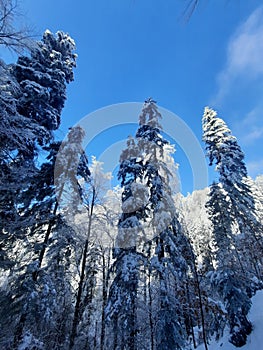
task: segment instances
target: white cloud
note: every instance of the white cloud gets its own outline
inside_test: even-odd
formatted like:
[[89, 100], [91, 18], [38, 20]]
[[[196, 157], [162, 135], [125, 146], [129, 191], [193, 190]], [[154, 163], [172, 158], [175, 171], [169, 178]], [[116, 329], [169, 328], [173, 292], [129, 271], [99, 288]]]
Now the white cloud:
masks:
[[261, 119], [262, 115], [262, 111], [261, 106], [259, 106], [252, 109], [245, 117], [242, 121], [243, 126], [247, 127]]
[[249, 131], [248, 134], [243, 137], [243, 143], [248, 144], [253, 142], [259, 139], [263, 136], [263, 127], [259, 128], [253, 128], [253, 130]]
[[258, 144], [263, 138], [263, 127], [262, 123], [263, 109], [263, 103], [259, 101], [259, 104], [255, 107], [248, 113], [246, 114], [244, 118], [240, 119], [236, 122], [234, 127], [235, 131], [243, 146], [249, 146]]
[[263, 57], [263, 7], [261, 6], [252, 13], [249, 17], [237, 30], [228, 43], [226, 64], [222, 71], [218, 75], [217, 79], [218, 85], [218, 90], [213, 102], [215, 103], [221, 102], [225, 97], [235, 82], [236, 78], [241, 77], [249, 80], [263, 76], [263, 63], [262, 65]]
[[263, 159], [261, 159], [257, 161], [253, 161], [249, 162], [246, 164], [247, 166], [249, 177], [250, 175], [253, 179], [254, 178], [260, 174], [263, 174]]

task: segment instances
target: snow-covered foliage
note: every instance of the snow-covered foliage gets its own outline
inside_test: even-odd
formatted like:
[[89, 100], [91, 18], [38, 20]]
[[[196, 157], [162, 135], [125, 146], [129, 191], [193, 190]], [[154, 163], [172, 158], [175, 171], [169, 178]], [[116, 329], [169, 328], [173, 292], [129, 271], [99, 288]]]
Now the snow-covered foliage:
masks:
[[21, 88], [22, 94], [19, 103], [18, 110], [20, 114], [29, 118], [45, 128], [49, 131], [57, 129], [60, 124], [60, 117], [66, 98], [66, 83], [73, 81], [73, 69], [76, 65], [76, 54], [72, 52], [75, 50], [75, 44], [73, 40], [69, 35], [62, 32], [57, 32], [56, 36], [52, 34], [49, 30], [46, 30], [41, 41], [37, 42], [35, 46], [33, 46], [29, 56], [20, 56], [17, 62], [13, 67], [13, 72]]
[[53, 142], [53, 131], [59, 126], [61, 113], [66, 97], [66, 84], [73, 79], [72, 70], [75, 65], [74, 42], [68, 35], [60, 32], [55, 36], [47, 30], [42, 40], [33, 47], [30, 54], [19, 58], [17, 64], [8, 67], [1, 60], [0, 93], [1, 118], [0, 125], [0, 186], [1, 212], [0, 235], [0, 350], [62, 350], [106, 349], [149, 350], [230, 349], [241, 345], [252, 350], [259, 349], [258, 328], [263, 320], [259, 302], [262, 288], [262, 225], [263, 181], [261, 176], [254, 181], [247, 176], [243, 153], [223, 120], [217, 117], [215, 112], [206, 107], [203, 119], [204, 137], [210, 162], [215, 162], [220, 181], [184, 197], [178, 191], [177, 166], [173, 156], [175, 149], [162, 136], [161, 117], [156, 104], [151, 98], [145, 101], [135, 137], [130, 136], [120, 156], [119, 180], [121, 186], [109, 189], [111, 174], [103, 172], [103, 164], [91, 156], [91, 166], [81, 145], [84, 133], [80, 127], [71, 128], [64, 142]]
[[[262, 233], [262, 226], [259, 220], [256, 210], [257, 200], [253, 194], [253, 189], [251, 185], [251, 181], [248, 177], [246, 167], [244, 161], [244, 155], [239, 146], [236, 139], [228, 128], [223, 120], [217, 117], [216, 112], [206, 107], [203, 118], [203, 128], [204, 132], [203, 137], [206, 147], [210, 163], [216, 162], [216, 168], [219, 174], [219, 180], [225, 192], [225, 200], [228, 204], [229, 215], [233, 227], [237, 236], [235, 244], [237, 249], [242, 249], [237, 245], [242, 242], [243, 248], [246, 247], [247, 251], [246, 262], [249, 267], [251, 266], [251, 271], [255, 270], [253, 260], [258, 264], [262, 265], [262, 259], [263, 245], [261, 231]], [[253, 273], [259, 273], [255, 271]]]
[[251, 181], [248, 177], [243, 154], [235, 138], [222, 119], [218, 118], [216, 112], [206, 107], [203, 117], [203, 138], [206, 144], [207, 153], [211, 166], [214, 161], [216, 165], [216, 169], [219, 173], [219, 184], [215, 183], [210, 187], [209, 199], [206, 205], [212, 226], [215, 248], [216, 267], [209, 272], [211, 280], [212, 287], [224, 304], [227, 311], [230, 334], [230, 342], [239, 347], [244, 345], [253, 327], [247, 318], [251, 303], [250, 298], [261, 283], [255, 283], [255, 280], [262, 279], [262, 226], [259, 220], [256, 210], [255, 197], [252, 190]]
[[[143, 286], [141, 280], [148, 280], [148, 286], [143, 292], [147, 307], [148, 316], [145, 320], [149, 325], [149, 331], [144, 331], [145, 336], [150, 338], [149, 346], [153, 347], [155, 343], [158, 349], [179, 349], [186, 343], [187, 335], [184, 322], [182, 300], [180, 293], [183, 289], [183, 282], [186, 277], [189, 262], [185, 261], [191, 256], [191, 248], [182, 232], [172, 197], [176, 188], [171, 189], [169, 183], [176, 187], [175, 175], [176, 167], [172, 155], [175, 149], [161, 135], [160, 114], [155, 103], [152, 99], [148, 99], [144, 105], [139, 120], [139, 127], [136, 133], [136, 138], [129, 137], [126, 149], [121, 153], [119, 177], [123, 186], [122, 205], [122, 214], [119, 221], [114, 253], [116, 260], [113, 265], [115, 277], [111, 285], [107, 310], [108, 320], [115, 335], [111, 346], [124, 346], [122, 337], [115, 333], [118, 329], [124, 335], [129, 349], [135, 349], [140, 338], [141, 329], [138, 320], [142, 313], [136, 304], [140, 304], [139, 292]], [[155, 288], [156, 300], [152, 301], [153, 284]], [[152, 275], [152, 281], [148, 274]]]
[[[1, 111], [1, 120], [0, 124], [1, 138], [0, 160], [1, 166], [0, 180], [1, 210], [1, 242], [4, 248], [1, 253], [1, 269], [8, 268], [8, 274], [3, 275], [8, 282], [7, 290], [1, 289], [1, 300], [10, 307], [5, 319], [4, 327], [1, 319], [1, 336], [8, 328], [9, 334], [2, 343], [5, 349], [23, 347], [44, 349], [43, 334], [47, 333], [45, 342], [50, 340], [50, 346], [54, 348], [52, 337], [56, 338], [55, 331], [47, 330], [47, 324], [54, 330], [60, 317], [58, 305], [63, 300], [68, 303], [68, 292], [71, 288], [65, 273], [66, 256], [70, 250], [67, 233], [72, 232], [58, 215], [54, 189], [54, 172], [55, 158], [61, 143], [53, 142], [52, 130], [59, 126], [61, 113], [66, 97], [66, 84], [74, 79], [72, 69], [75, 65], [74, 42], [69, 36], [61, 32], [55, 37], [51, 32], [46, 31], [42, 40], [31, 47], [28, 55], [19, 57], [16, 64], [7, 66], [1, 61], [0, 97]], [[61, 294], [62, 284], [64, 288], [64, 298]], [[60, 285], [54, 282], [61, 278]]]

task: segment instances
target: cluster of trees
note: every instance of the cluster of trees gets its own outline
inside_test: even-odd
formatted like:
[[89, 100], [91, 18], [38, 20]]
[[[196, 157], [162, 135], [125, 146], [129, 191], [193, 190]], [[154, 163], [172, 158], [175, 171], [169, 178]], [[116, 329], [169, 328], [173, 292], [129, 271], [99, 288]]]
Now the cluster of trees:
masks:
[[144, 102], [135, 137], [129, 137], [121, 155], [118, 175], [120, 187], [106, 192], [104, 186], [110, 174], [103, 174], [102, 164], [93, 158], [91, 165], [81, 145], [85, 132], [79, 127], [71, 128], [64, 142], [55, 141], [54, 131], [59, 127], [61, 114], [66, 98], [66, 85], [72, 81], [76, 58], [74, 41], [65, 33], [59, 32], [55, 35], [46, 30], [41, 41], [34, 43], [27, 54], [19, 56], [16, 63], [8, 65], [0, 60], [0, 219], [0, 349], [12, 350], [80, 349], [140, 349], [163, 350], [196, 348], [201, 342], [207, 350], [210, 339], [221, 337], [225, 329], [229, 328], [230, 342], [239, 347], [245, 344], [247, 336], [253, 329], [247, 317], [251, 304], [251, 298], [262, 285], [262, 255], [261, 195], [247, 175], [243, 154], [235, 138], [222, 119], [218, 118], [215, 111], [206, 107], [203, 118], [203, 136], [210, 164], [215, 163], [220, 178], [203, 195], [203, 200], [197, 203], [195, 194], [188, 200], [175, 193], [173, 146], [162, 137], [161, 116], [155, 102], [150, 98]]

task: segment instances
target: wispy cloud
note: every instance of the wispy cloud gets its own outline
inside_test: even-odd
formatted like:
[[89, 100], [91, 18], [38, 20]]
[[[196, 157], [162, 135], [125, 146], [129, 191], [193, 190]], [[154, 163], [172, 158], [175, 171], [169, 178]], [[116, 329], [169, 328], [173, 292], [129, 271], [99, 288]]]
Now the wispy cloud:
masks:
[[253, 128], [248, 134], [243, 137], [243, 141], [246, 145], [247, 144], [254, 142], [259, 139], [263, 136], [263, 127], [259, 128]]
[[263, 159], [260, 159], [260, 160], [248, 162], [247, 164], [248, 174], [253, 178], [258, 175], [261, 174], [263, 174]]
[[261, 6], [251, 14], [247, 20], [238, 28], [233, 36], [228, 43], [226, 64], [217, 77], [218, 89], [212, 103], [220, 103], [226, 96], [235, 82], [236, 78], [253, 79], [263, 75], [263, 63], [262, 65], [263, 57], [263, 6]]
[[263, 127], [262, 123], [263, 109], [263, 103], [261, 100], [256, 107], [252, 109], [249, 113], [246, 114], [244, 118], [239, 120], [235, 124], [235, 128], [234, 128], [237, 133], [240, 140], [243, 146], [249, 146], [254, 145], [260, 141], [263, 137]]

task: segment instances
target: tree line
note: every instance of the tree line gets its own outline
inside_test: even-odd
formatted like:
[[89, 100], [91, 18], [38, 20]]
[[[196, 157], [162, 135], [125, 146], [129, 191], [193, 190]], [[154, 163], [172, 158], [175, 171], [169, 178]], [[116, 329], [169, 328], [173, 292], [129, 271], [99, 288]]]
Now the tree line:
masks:
[[200, 226], [194, 226], [189, 214], [195, 210], [195, 203], [184, 209], [173, 188], [174, 168], [173, 146], [162, 136], [161, 116], [156, 103], [151, 97], [143, 104], [135, 136], [128, 137], [126, 148], [121, 152], [118, 176], [120, 188], [105, 192], [104, 185], [109, 175], [103, 173], [102, 164], [93, 158], [90, 164], [82, 145], [84, 130], [77, 126], [70, 129], [65, 141], [56, 141], [55, 134], [61, 123], [61, 115], [66, 99], [66, 85], [73, 81], [76, 64], [75, 43], [68, 34], [61, 32], [54, 34], [46, 30], [41, 41], [34, 42], [27, 53], [19, 55], [16, 63], [7, 65], [1, 59], [0, 92], [1, 119], [0, 124], [0, 198], [0, 267], [1, 275], [0, 348], [19, 350], [48, 349], [149, 349], [153, 350], [190, 349], [202, 344], [208, 350], [211, 339], [220, 339], [225, 329], [229, 329], [231, 343], [238, 347], [244, 345], [253, 327], [248, 318], [252, 297], [262, 286], [262, 251], [261, 196], [248, 176], [242, 151], [231, 131], [213, 109], [205, 108], [202, 121], [204, 141], [209, 162], [216, 165], [218, 180], [209, 187], [204, 210], [208, 218], [203, 221], [201, 213]]

